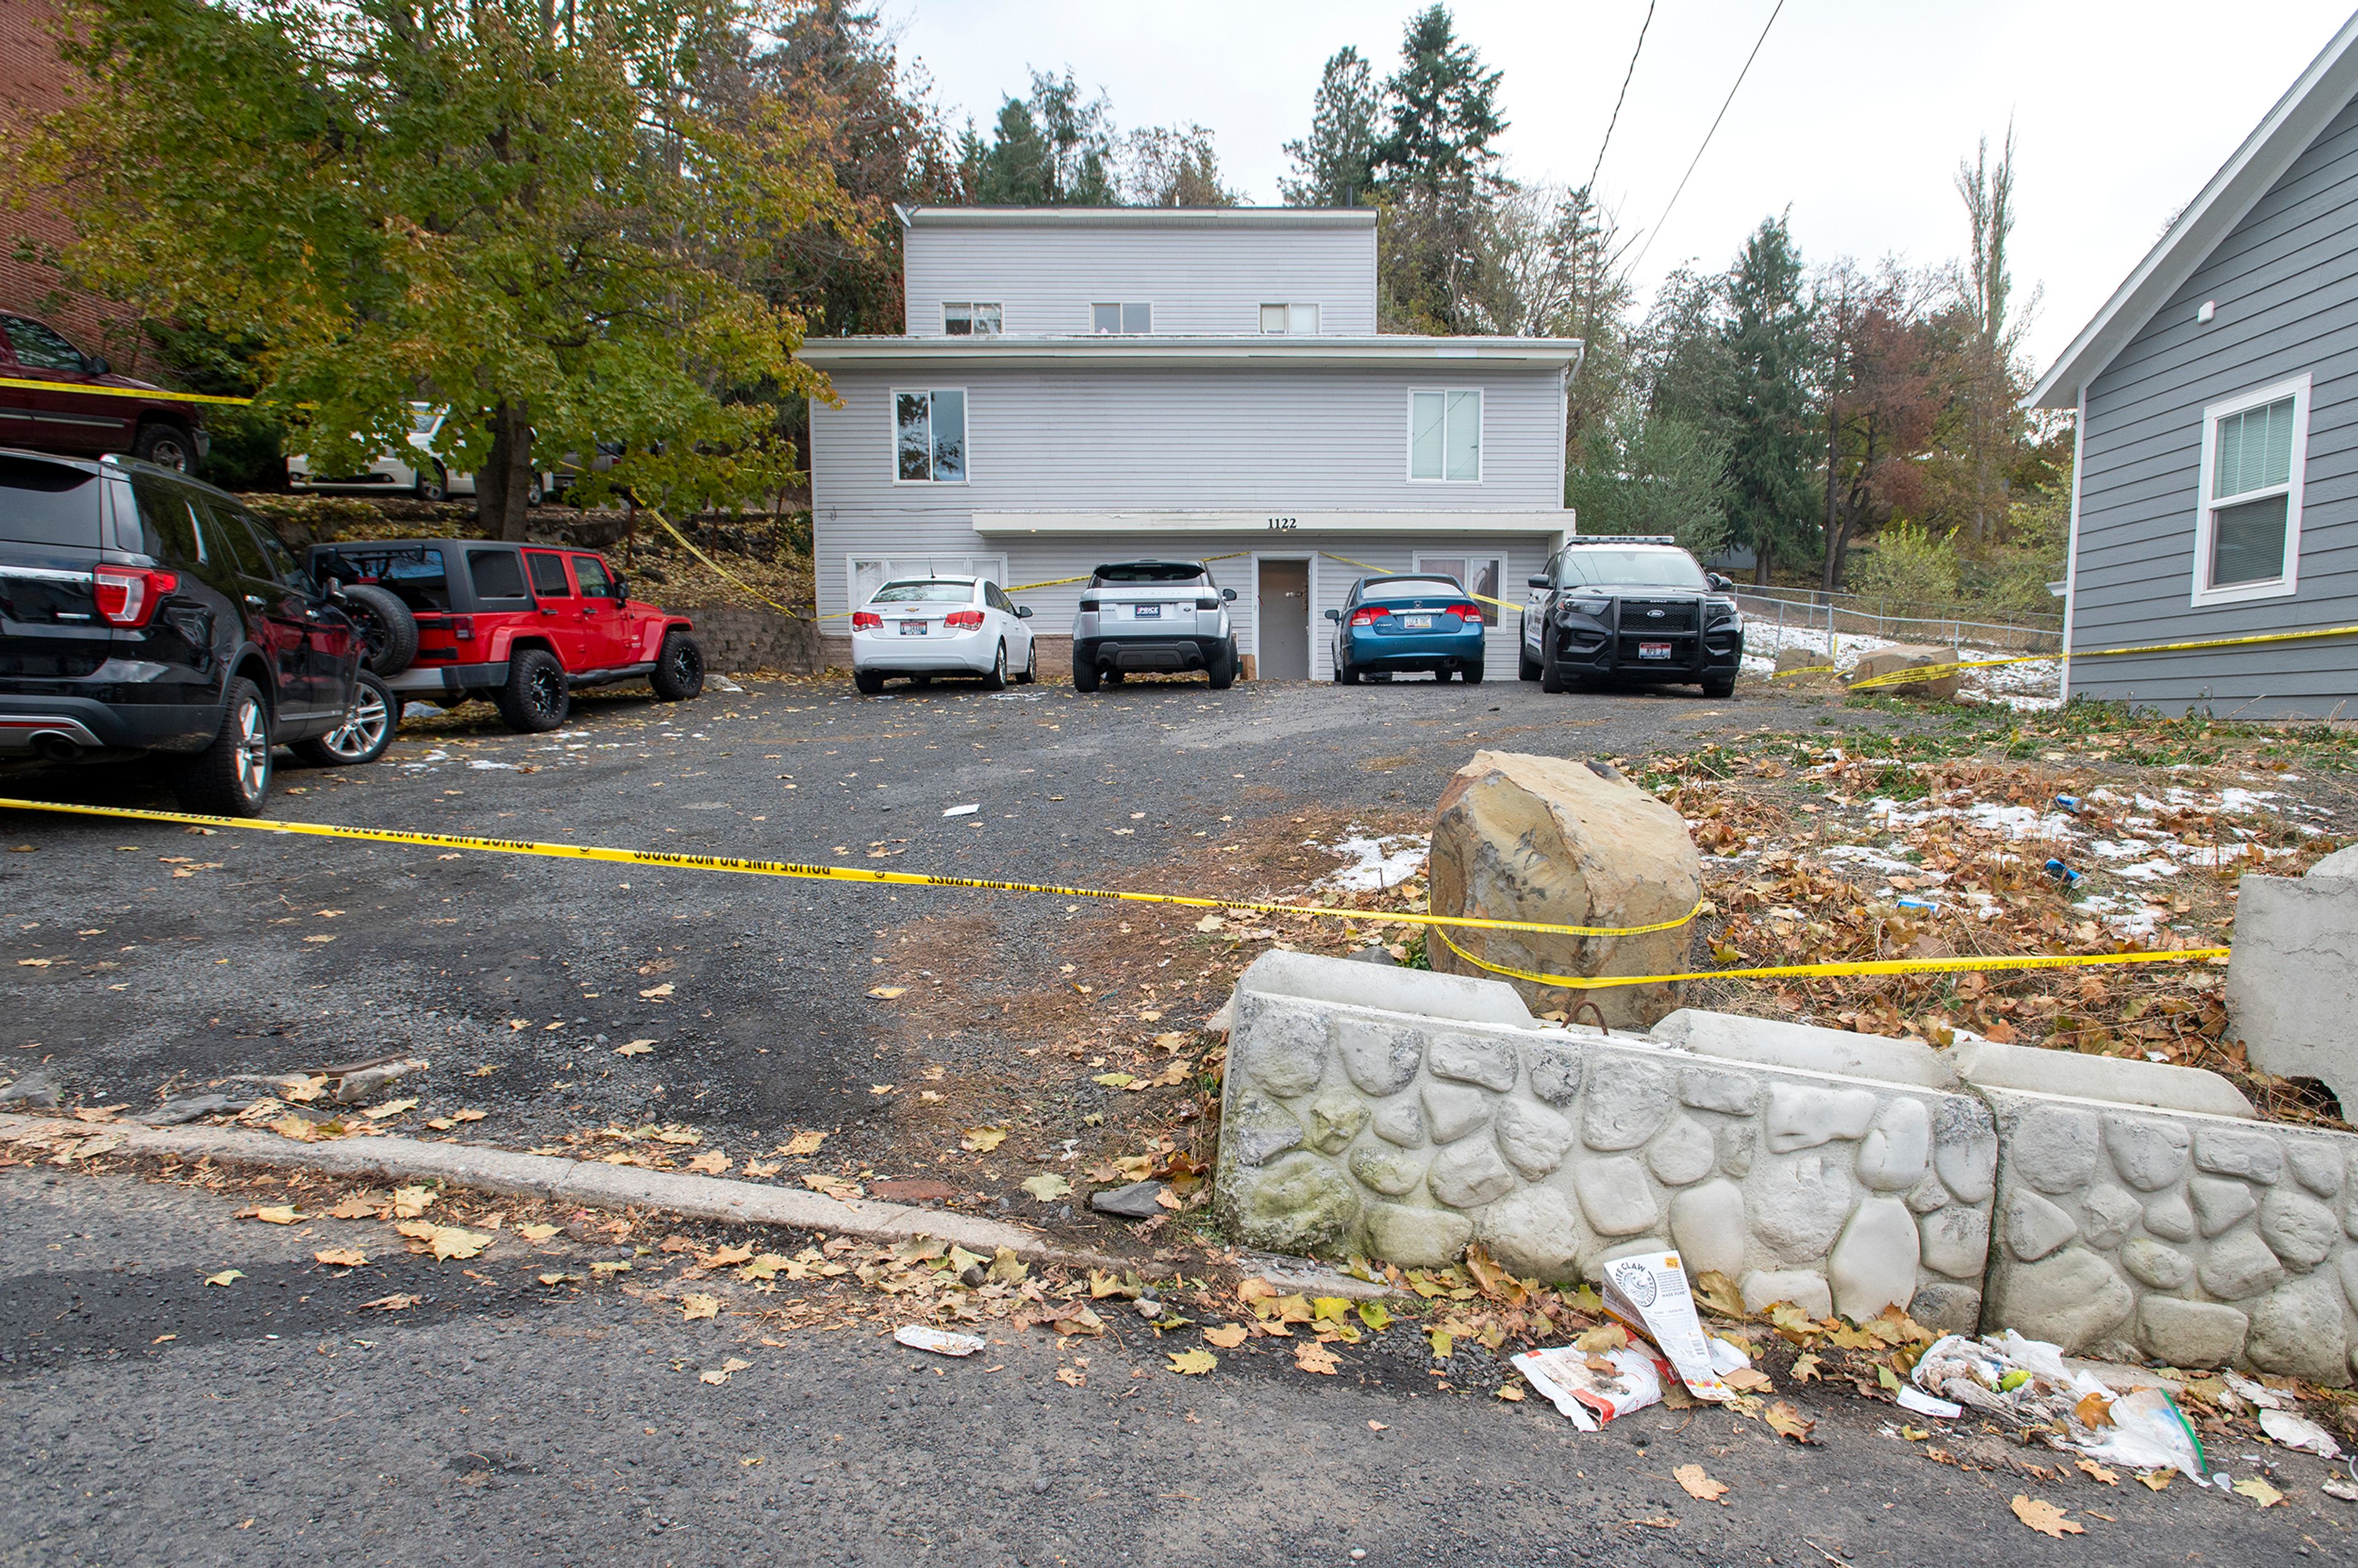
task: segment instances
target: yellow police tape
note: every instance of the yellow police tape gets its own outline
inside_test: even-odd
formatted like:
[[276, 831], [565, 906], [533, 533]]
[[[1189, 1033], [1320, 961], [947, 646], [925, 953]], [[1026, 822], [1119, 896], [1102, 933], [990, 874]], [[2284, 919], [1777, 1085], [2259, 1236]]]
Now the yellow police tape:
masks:
[[1590, 937], [1630, 936], [1673, 929], [1693, 922], [1706, 907], [1704, 899], [1678, 918], [1628, 927], [1585, 926], [1412, 913], [1288, 904], [1236, 899], [1063, 886], [846, 867], [386, 829], [373, 829], [259, 818], [241, 818], [0, 797], [0, 808], [124, 819], [572, 860], [871, 884], [968, 889], [1351, 920], [1368, 925], [1400, 924]]
[[153, 401], [166, 401], [237, 406], [251, 406], [253, 398], [177, 392], [156, 388], [124, 388], [73, 383], [0, 377], [0, 387], [15, 388], [83, 395], [108, 395]]
[[2104, 955], [2033, 955], [1944, 958], [1861, 960], [1636, 976], [1566, 976], [1528, 971], [1491, 963], [1465, 950], [1442, 929], [1434, 932], [1456, 956], [1489, 973], [1564, 989], [1590, 989], [1709, 979], [1814, 978], [1909, 975], [1965, 971], [2013, 970], [2142, 964], [2224, 961], [2231, 949], [2219, 947], [2167, 951], [2140, 951]]
[[[2068, 657], [2075, 660], [2280, 643], [2358, 634], [2358, 624], [2327, 628], [2104, 649], [2073, 650]], [[2025, 663], [2059, 661], [2066, 655], [2055, 653], [1943, 664], [1907, 669], [1851, 683], [1850, 691], [1923, 682], [1964, 670]]]

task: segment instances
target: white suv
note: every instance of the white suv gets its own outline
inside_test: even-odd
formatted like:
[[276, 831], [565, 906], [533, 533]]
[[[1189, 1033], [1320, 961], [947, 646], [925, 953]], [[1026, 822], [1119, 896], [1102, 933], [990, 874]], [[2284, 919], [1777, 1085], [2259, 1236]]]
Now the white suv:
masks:
[[1073, 677], [1077, 691], [1095, 691], [1102, 680], [1120, 681], [1126, 672], [1206, 672], [1214, 690], [1231, 687], [1238, 671], [1238, 654], [1228, 609], [1236, 590], [1219, 589], [1203, 562], [1135, 561], [1097, 567], [1080, 600], [1073, 631]]

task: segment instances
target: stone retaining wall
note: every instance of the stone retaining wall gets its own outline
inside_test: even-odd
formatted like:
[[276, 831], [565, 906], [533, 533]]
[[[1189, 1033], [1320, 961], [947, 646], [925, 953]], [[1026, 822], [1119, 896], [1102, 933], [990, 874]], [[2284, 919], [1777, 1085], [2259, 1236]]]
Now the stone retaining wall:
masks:
[[762, 670], [807, 674], [821, 670], [821, 637], [815, 621], [789, 617], [773, 611], [727, 602], [677, 603], [661, 600], [670, 611], [691, 618], [704, 651], [708, 671], [725, 674]]
[[[1930, 1326], [1965, 1331], [2010, 1326], [2076, 1349], [2194, 1366], [2236, 1362], [2347, 1384], [2358, 1330], [2358, 1136], [2257, 1123], [2224, 1079], [2148, 1065], [1996, 1048], [1960, 1052], [1722, 1014], [1677, 1012], [1648, 1036], [1539, 1025], [1507, 985], [1274, 952], [1248, 968], [1236, 996], [1216, 1190], [1223, 1212], [1247, 1244], [1295, 1253], [1363, 1252], [1410, 1267], [1445, 1264], [1477, 1239], [1515, 1272], [1557, 1281], [1597, 1277], [1602, 1264], [1628, 1251], [1675, 1246], [1693, 1274], [1714, 1270], [1736, 1279], [1748, 1306], [1786, 1299], [1815, 1314], [1866, 1318], [1896, 1302]], [[2104, 1100], [2031, 1091], [2025, 1084], [2089, 1087]]]

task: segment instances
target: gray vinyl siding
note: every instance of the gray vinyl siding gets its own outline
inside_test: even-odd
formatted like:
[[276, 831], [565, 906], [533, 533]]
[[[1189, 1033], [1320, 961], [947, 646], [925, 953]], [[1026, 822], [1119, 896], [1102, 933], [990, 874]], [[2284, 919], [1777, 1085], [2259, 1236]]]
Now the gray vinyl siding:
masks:
[[[2079, 475], [2079, 519], [2073, 573], [2072, 643], [2078, 651], [2358, 624], [2358, 102], [2339, 115], [2170, 299], [2089, 385]], [[2191, 604], [2204, 407], [2304, 373], [2312, 377], [2296, 594], [2201, 608]], [[2205, 708], [2220, 715], [2322, 717], [2358, 711], [2358, 637], [2115, 658], [2074, 658], [2071, 687], [2075, 695], [2120, 699], [2172, 712]], [[2216, 300], [2214, 321], [2198, 325], [2199, 306]]]
[[1263, 303], [1318, 303], [1324, 335], [1367, 335], [1376, 332], [1376, 241], [1373, 230], [1329, 226], [1197, 231], [956, 226], [922, 223], [903, 232], [906, 332], [914, 336], [941, 337], [944, 301], [990, 301], [1002, 305], [1002, 330], [1009, 335], [1087, 334], [1091, 328], [1090, 306], [1097, 302], [1151, 302], [1157, 335], [1258, 333]]
[[[1142, 556], [1215, 557], [1215, 578], [1240, 593], [1233, 616], [1243, 652], [1256, 652], [1253, 555], [1312, 561], [1313, 672], [1327, 674], [1324, 609], [1336, 607], [1362, 568], [1331, 557], [1347, 556], [1388, 569], [1407, 569], [1415, 552], [1504, 557], [1501, 599], [1520, 600], [1522, 579], [1541, 567], [1553, 543], [1532, 535], [1484, 536], [1468, 524], [1480, 512], [1553, 511], [1561, 506], [1562, 382], [1556, 371], [1442, 364], [1364, 369], [993, 367], [933, 373], [846, 369], [832, 376], [841, 407], [813, 404], [814, 556], [820, 612], [849, 609], [849, 560], [948, 555], [1002, 555], [1012, 585], [1083, 575], [1101, 561]], [[1276, 515], [1359, 511], [1435, 514], [1433, 535], [977, 535], [973, 514], [1030, 510], [1245, 511]], [[902, 483], [893, 480], [891, 393], [926, 384], [968, 391], [969, 481], [963, 484]], [[1407, 480], [1408, 388], [1441, 385], [1483, 389], [1483, 480], [1477, 483], [1412, 483]], [[1068, 633], [1080, 587], [1069, 584], [1024, 593], [1042, 633]], [[1512, 673], [1517, 618], [1509, 611], [1490, 634], [1489, 668]]]

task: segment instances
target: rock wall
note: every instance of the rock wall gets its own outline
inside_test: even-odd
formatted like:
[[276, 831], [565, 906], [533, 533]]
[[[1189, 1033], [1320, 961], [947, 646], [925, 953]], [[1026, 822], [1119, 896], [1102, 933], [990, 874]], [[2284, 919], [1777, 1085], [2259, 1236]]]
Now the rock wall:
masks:
[[[1627, 1251], [1675, 1247], [1691, 1272], [1727, 1273], [1754, 1308], [1779, 1300], [1860, 1320], [1896, 1302], [1929, 1325], [1962, 1331], [2009, 1327], [2082, 1351], [2189, 1366], [2238, 1363], [2346, 1385], [2358, 1362], [2358, 1136], [2259, 1123], [2224, 1079], [2148, 1065], [2017, 1051], [1954, 1052], [1734, 1015], [1677, 1012], [1650, 1037], [1538, 1025], [1507, 985], [1274, 952], [1248, 968], [1237, 989], [1216, 1188], [1222, 1211], [1245, 1243], [1293, 1253], [1365, 1253], [1410, 1267], [1447, 1263], [1477, 1238], [1515, 1272], [1556, 1281], [1597, 1277], [1603, 1263]], [[2023, 1088], [2024, 1081], [2072, 1086], [2104, 1099]]]
[[[1516, 1272], [1554, 1281], [1588, 1277], [1622, 1251], [1677, 1247], [1692, 1271], [1721, 1271], [1757, 1305], [1778, 1300], [1862, 1319], [1898, 1303], [1930, 1325], [1968, 1328], [1977, 1320], [1998, 1148], [1987, 1108], [1969, 1094], [1688, 1054], [1629, 1037], [1535, 1025], [1503, 985], [1391, 971], [1326, 980], [1314, 972], [1335, 960], [1273, 953], [1249, 969], [1237, 998], [1217, 1181], [1223, 1207], [1249, 1244], [1297, 1253], [1360, 1250], [1404, 1265], [1444, 1264], [1476, 1238]], [[1484, 1017], [1467, 1017], [1441, 984], [1498, 993]]]
[[820, 669], [821, 637], [815, 621], [786, 616], [773, 611], [725, 602], [693, 604], [660, 600], [668, 609], [690, 618], [704, 650], [708, 670], [724, 674], [766, 670], [803, 674], [815, 673]]
[[1989, 1320], [2076, 1352], [2190, 1368], [2241, 1364], [2329, 1384], [2350, 1384], [2358, 1360], [2358, 1137], [2289, 1126], [1987, 1088], [2002, 1145], [1997, 1197], [1998, 1234], [1989, 1276]]

